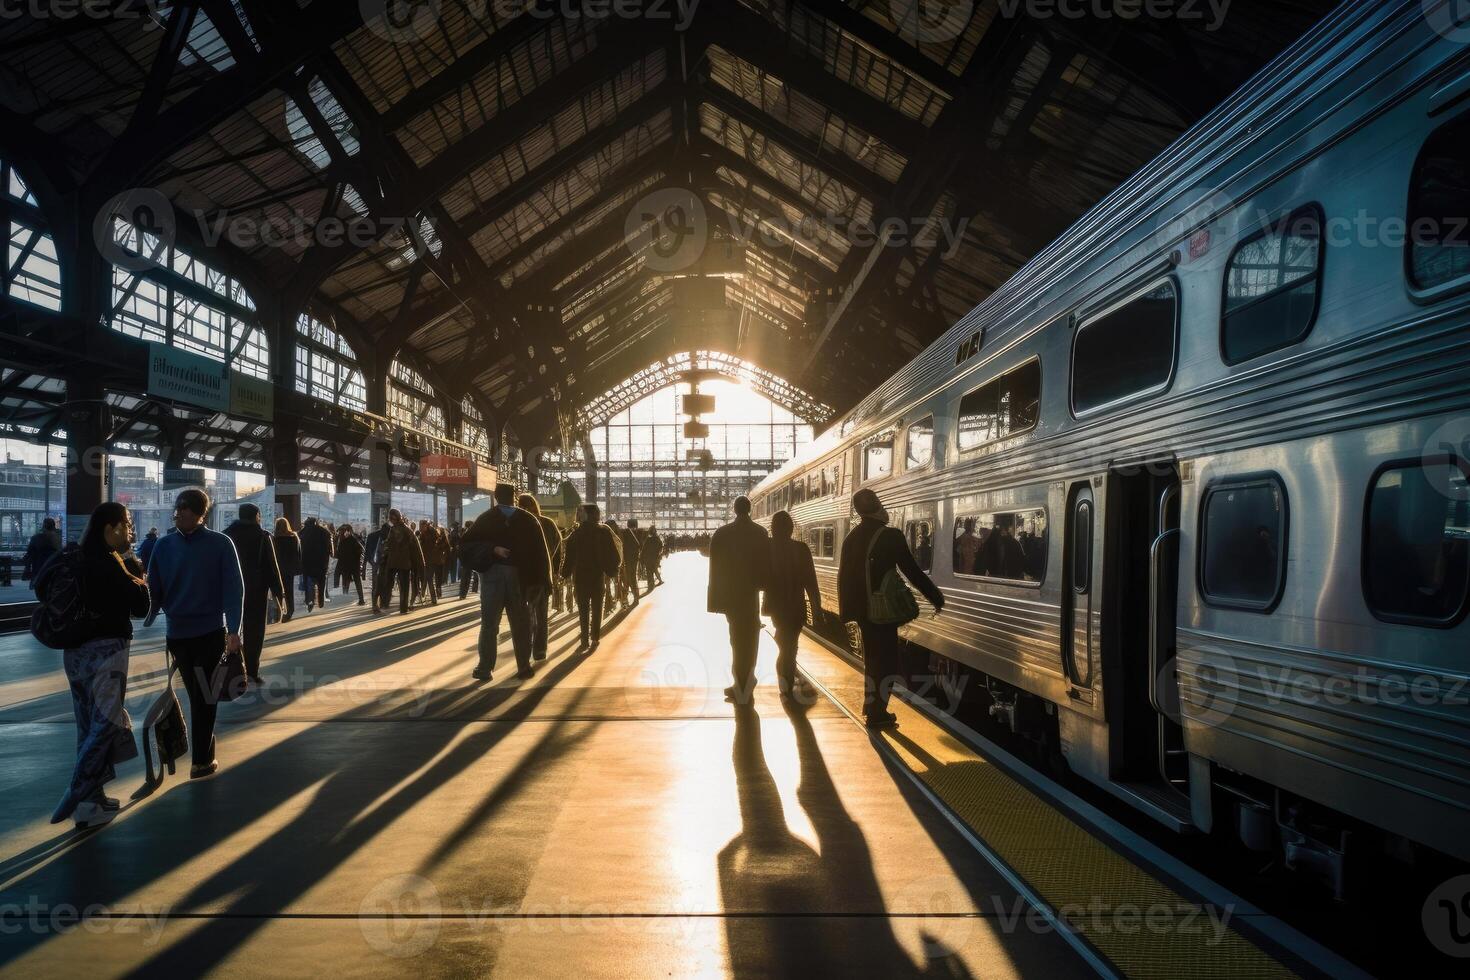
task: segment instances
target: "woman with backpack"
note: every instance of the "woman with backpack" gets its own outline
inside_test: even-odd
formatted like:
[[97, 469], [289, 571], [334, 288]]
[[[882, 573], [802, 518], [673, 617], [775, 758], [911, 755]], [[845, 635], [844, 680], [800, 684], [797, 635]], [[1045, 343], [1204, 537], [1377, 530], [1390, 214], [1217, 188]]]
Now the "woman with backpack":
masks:
[[285, 517], [279, 517], [275, 522], [273, 540], [284, 589], [285, 611], [281, 618], [281, 623], [290, 622], [295, 609], [293, 583], [296, 576], [302, 574], [302, 554], [299, 536], [293, 531], [289, 520]]
[[[133, 633], [131, 619], [148, 614], [149, 594], [144, 568], [132, 552], [133, 525], [126, 506], [111, 501], [98, 506], [91, 515], [78, 548], [80, 602], [73, 605], [74, 613], [87, 621], [81, 631], [90, 638], [64, 650], [64, 668], [69, 681], [77, 727], [77, 757], [70, 784], [52, 817], [52, 824], [73, 817], [78, 827], [94, 827], [110, 822], [117, 813], [120, 802], [104, 795], [103, 786], [115, 777], [114, 765], [138, 755], [124, 703], [129, 663], [129, 648]], [[54, 585], [42, 580], [43, 601], [58, 598], [49, 594]]]

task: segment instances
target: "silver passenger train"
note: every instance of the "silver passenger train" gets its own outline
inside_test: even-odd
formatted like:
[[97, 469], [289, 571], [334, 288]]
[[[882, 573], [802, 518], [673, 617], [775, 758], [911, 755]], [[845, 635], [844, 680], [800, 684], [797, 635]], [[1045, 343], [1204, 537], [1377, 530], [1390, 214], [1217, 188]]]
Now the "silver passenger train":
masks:
[[761, 521], [786, 508], [812, 549], [830, 610], [853, 491], [871, 485], [947, 597], [945, 614], [906, 626], [905, 637], [945, 670], [979, 681], [991, 715], [1053, 744], [1072, 770], [1176, 830], [1229, 833], [1341, 888], [1343, 867], [1354, 850], [1470, 858], [1470, 235], [1470, 27], [1450, 28], [1448, 3], [1348, 2], [1012, 277], [1007, 283], [751, 494]]

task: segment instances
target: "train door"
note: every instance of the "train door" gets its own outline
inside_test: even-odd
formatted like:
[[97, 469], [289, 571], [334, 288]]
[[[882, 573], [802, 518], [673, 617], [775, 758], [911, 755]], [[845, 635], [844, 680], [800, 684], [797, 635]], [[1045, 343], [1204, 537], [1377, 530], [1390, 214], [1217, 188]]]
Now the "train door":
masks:
[[1093, 571], [1096, 535], [1096, 504], [1090, 480], [1073, 483], [1069, 496], [1064, 541], [1062, 656], [1064, 669], [1070, 685], [1069, 693], [1076, 700], [1092, 704], [1097, 640], [1095, 625], [1095, 578]]
[[1188, 763], [1178, 719], [1178, 685], [1174, 662], [1178, 567], [1179, 475], [1174, 461], [1158, 461], [1146, 465], [1111, 471], [1107, 478], [1103, 614], [1101, 644], [1112, 778], [1161, 819], [1182, 829], [1189, 826]]

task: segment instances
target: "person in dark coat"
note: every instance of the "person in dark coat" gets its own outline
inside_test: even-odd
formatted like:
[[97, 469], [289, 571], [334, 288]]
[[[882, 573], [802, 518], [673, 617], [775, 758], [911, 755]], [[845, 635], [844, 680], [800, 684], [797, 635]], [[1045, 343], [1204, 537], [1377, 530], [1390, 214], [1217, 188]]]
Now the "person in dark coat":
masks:
[[650, 591], [654, 586], [663, 584], [660, 569], [663, 552], [663, 542], [657, 531], [656, 526], [650, 526], [643, 540], [640, 555], [640, 560]]
[[308, 517], [300, 533], [303, 586], [307, 611], [311, 611], [314, 604], [325, 606], [328, 600], [327, 575], [334, 548], [332, 534], [314, 517]]
[[707, 606], [709, 612], [722, 613], [727, 621], [732, 651], [732, 672], [734, 683], [724, 691], [727, 699], [739, 704], [749, 704], [753, 694], [760, 629], [760, 593], [767, 585], [770, 569], [770, 541], [766, 530], [750, 518], [751, 502], [743, 494], [734, 501], [734, 520], [715, 531], [710, 543], [709, 580]]
[[617, 544], [612, 531], [600, 521], [600, 511], [596, 504], [584, 504], [579, 510], [579, 523], [566, 539], [562, 555], [562, 574], [572, 582], [579, 615], [580, 639], [579, 652], [593, 650], [599, 645], [604, 603], [604, 579], [609, 568], [618, 563]]
[[862, 520], [844, 539], [840, 555], [838, 590], [841, 620], [858, 624], [862, 638], [866, 693], [864, 701], [865, 724], [874, 729], [888, 728], [896, 724], [896, 717], [886, 709], [891, 688], [898, 674], [898, 625], [874, 624], [868, 618], [870, 589], [877, 589], [889, 571], [896, 567], [931, 603], [938, 613], [946, 603], [943, 594], [918, 565], [901, 531], [888, 527], [888, 515], [876, 494], [865, 487], [853, 496], [853, 508]]
[[509, 620], [519, 677], [525, 679], [532, 677], [531, 620], [527, 597], [549, 589], [551, 584], [549, 554], [540, 524], [532, 515], [516, 506], [516, 493], [513, 484], [498, 484], [495, 491], [496, 505], [478, 518], [465, 534], [461, 547], [477, 542], [486, 542], [492, 550], [493, 562], [481, 577], [480, 600], [482, 612], [479, 641], [479, 662], [472, 675], [479, 680], [490, 680], [497, 660], [498, 633], [502, 614]]
[[294, 614], [294, 579], [302, 573], [301, 546], [299, 536], [294, 532], [288, 519], [284, 516], [276, 519], [274, 528], [273, 541], [284, 592], [285, 608], [281, 622], [289, 622]]
[[382, 525], [367, 535], [364, 544], [364, 556], [366, 568], [371, 571], [369, 586], [370, 592], [376, 599], [381, 583], [382, 570], [381, 565], [382, 558], [381, 551], [384, 540], [389, 529], [389, 525], [385, 520]]
[[62, 550], [63, 541], [53, 518], [48, 517], [43, 520], [41, 530], [32, 536], [24, 554], [24, 575], [31, 583], [33, 591], [36, 580], [47, 562]]
[[373, 609], [375, 615], [387, 610], [395, 583], [400, 591], [399, 615], [408, 614], [412, 579], [415, 574], [421, 575], [424, 567], [424, 559], [421, 546], [416, 535], [397, 509], [390, 509], [389, 514], [389, 527], [380, 546], [382, 570], [382, 587], [375, 593]]
[[238, 507], [238, 517], [224, 532], [234, 543], [240, 565], [244, 586], [244, 598], [241, 636], [247, 677], [255, 684], [264, 684], [259, 673], [269, 601], [282, 602], [284, 586], [272, 537], [261, 525], [261, 512], [255, 504], [243, 503]]
[[156, 546], [159, 535], [158, 529], [155, 527], [150, 529], [148, 533], [139, 545], [137, 556], [145, 570], [150, 559], [153, 549]]
[[626, 596], [631, 595], [631, 603], [634, 607], [639, 604], [641, 597], [639, 592], [638, 577], [643, 536], [638, 527], [637, 519], [630, 518], [620, 532], [623, 544], [624, 562], [621, 572], [621, 592]]
[[778, 686], [783, 700], [804, 694], [797, 684], [796, 657], [801, 632], [808, 619], [807, 600], [811, 603], [813, 622], [821, 610], [821, 598], [812, 555], [806, 543], [793, 539], [794, 525], [789, 512], [782, 510], [773, 515], [771, 522], [771, 573], [762, 611], [772, 619], [778, 651], [777, 668]]
[[350, 525], [343, 525], [337, 547], [336, 568], [343, 582], [343, 592], [346, 593], [351, 585], [355, 585], [359, 600], [358, 606], [365, 605], [363, 578], [364, 551], [362, 542]]
[[617, 557], [616, 569], [608, 573], [605, 584], [605, 594], [604, 605], [609, 608], [616, 603], [620, 606], [625, 605], [625, 597], [621, 586], [622, 567], [626, 558], [624, 541], [619, 524], [614, 520], [609, 519], [604, 525], [610, 531], [616, 547]]
[[115, 777], [115, 765], [138, 755], [124, 705], [129, 668], [129, 650], [133, 632], [132, 619], [148, 613], [150, 600], [145, 569], [131, 551], [132, 522], [126, 506], [111, 501], [96, 507], [81, 538], [82, 586], [87, 611], [97, 616], [91, 638], [78, 647], [65, 649], [62, 659], [72, 695], [76, 725], [76, 759], [69, 785], [51, 819], [52, 824], [73, 817], [78, 827], [94, 827], [111, 821], [119, 810], [120, 801], [106, 796], [103, 787]]
[[527, 493], [519, 495], [518, 507], [532, 515], [538, 522], [548, 554], [553, 580], [546, 588], [532, 593], [527, 596], [531, 617], [532, 648], [534, 660], [543, 660], [547, 657], [551, 593], [554, 582], [554, 570], [560, 567], [562, 555], [562, 544], [560, 534], [554, 522], [541, 514], [539, 504], [534, 495]]

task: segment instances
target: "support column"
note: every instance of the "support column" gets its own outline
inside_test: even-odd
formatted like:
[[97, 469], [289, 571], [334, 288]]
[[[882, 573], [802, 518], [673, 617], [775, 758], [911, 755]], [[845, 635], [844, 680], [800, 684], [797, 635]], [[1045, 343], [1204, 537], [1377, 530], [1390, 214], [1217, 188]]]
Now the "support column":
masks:
[[94, 508], [108, 499], [106, 446], [111, 427], [111, 414], [103, 399], [103, 387], [95, 378], [75, 377], [67, 380], [67, 405], [62, 415], [62, 421], [66, 431], [66, 517], [62, 533], [67, 542], [78, 542]]
[[589, 433], [584, 433], [581, 438], [581, 443], [584, 459], [586, 493], [584, 500], [589, 503], [597, 503], [598, 477], [595, 449]]
[[445, 487], [446, 513], [445, 518], [446, 526], [463, 522], [463, 488], [456, 486]]
[[[299, 419], [293, 415], [277, 412], [274, 424], [274, 432], [267, 460], [266, 471], [267, 482], [271, 485], [299, 482], [300, 477], [299, 444]], [[301, 526], [301, 498], [300, 494], [278, 495], [276, 501], [282, 516], [286, 517], [295, 531]]]
[[370, 508], [373, 528], [379, 527], [387, 520], [387, 514], [392, 505], [392, 457], [390, 444], [382, 440], [371, 443], [368, 464], [371, 499]]

